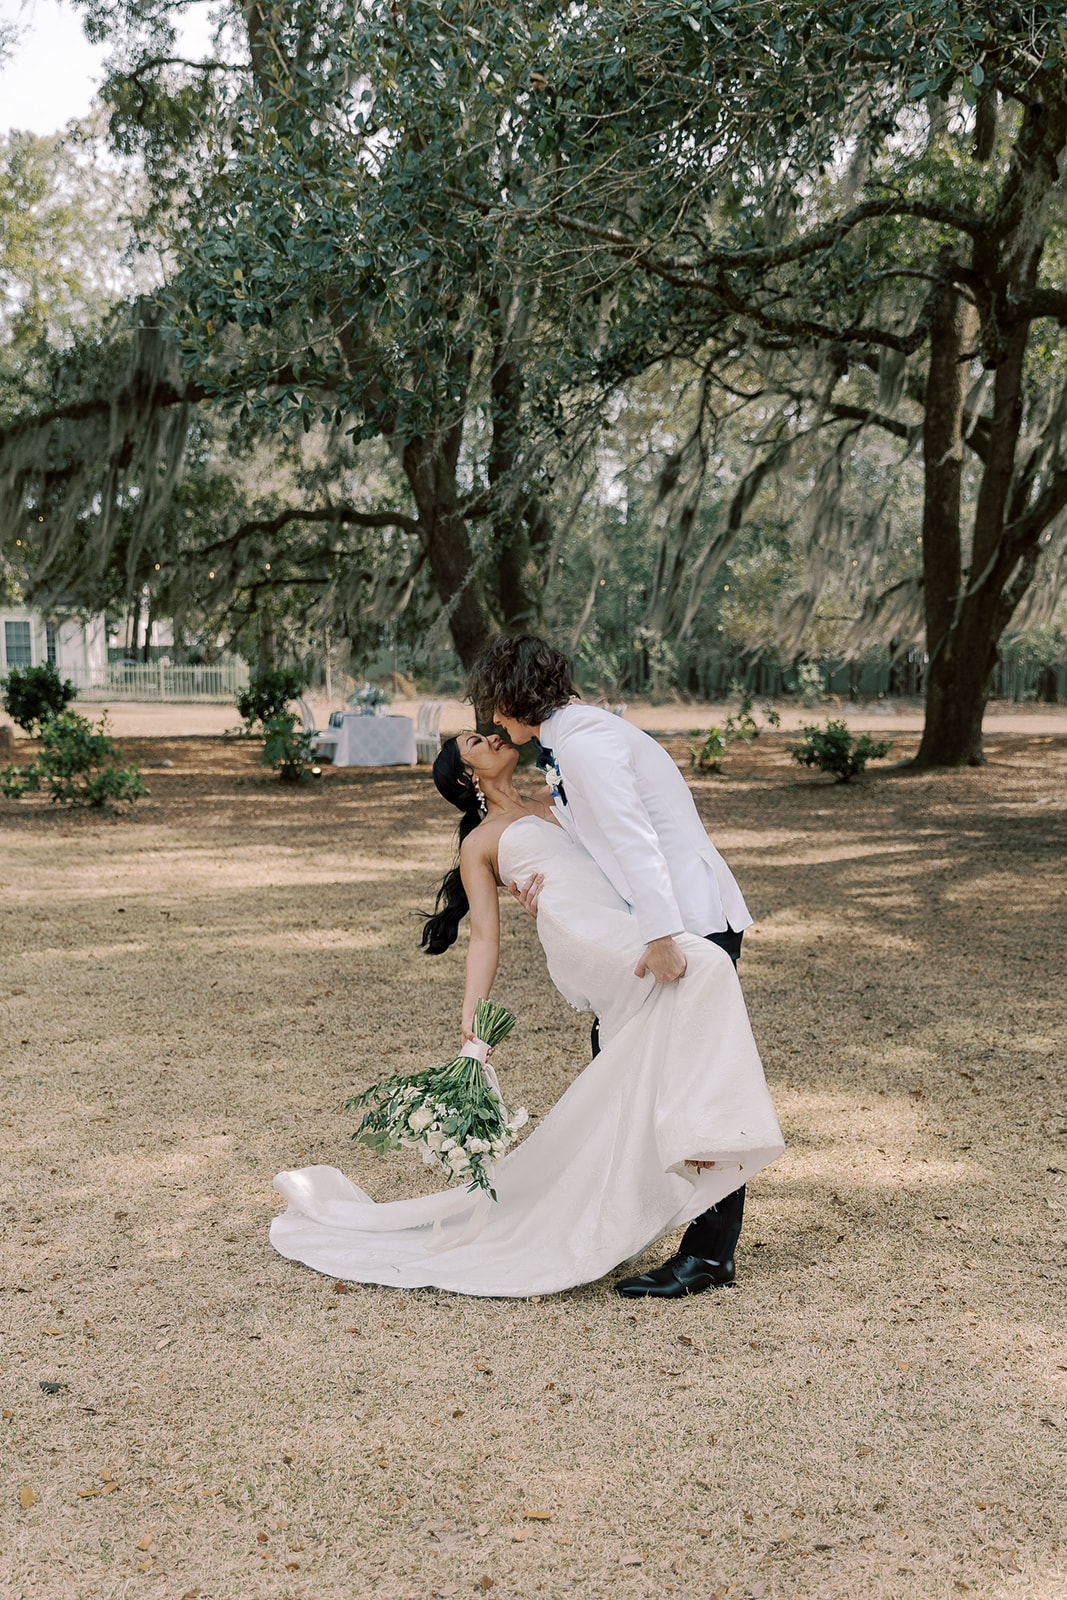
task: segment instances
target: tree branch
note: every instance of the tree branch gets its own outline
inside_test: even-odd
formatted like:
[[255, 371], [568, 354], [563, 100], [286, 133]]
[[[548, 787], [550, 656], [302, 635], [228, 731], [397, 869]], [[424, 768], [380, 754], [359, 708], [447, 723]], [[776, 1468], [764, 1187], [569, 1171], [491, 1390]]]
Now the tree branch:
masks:
[[1009, 297], [1008, 305], [1010, 314], [1016, 323], [1046, 318], [1056, 321], [1061, 327], [1067, 325], [1067, 291], [1053, 288], [1035, 289], [1028, 297]]
[[715, 251], [700, 257], [658, 258], [654, 265], [645, 247], [632, 237], [613, 229], [590, 223], [574, 215], [552, 211], [545, 213], [561, 227], [602, 241], [637, 258], [654, 270], [658, 267], [668, 271], [691, 271], [714, 268], [762, 268], [787, 264], [819, 251], [832, 248], [853, 229], [866, 221], [889, 216], [907, 216], [938, 223], [975, 237], [983, 227], [983, 219], [976, 214], [949, 206], [899, 197], [867, 202], [853, 208], [834, 221], [786, 243], [743, 250]]
[[[0, 451], [17, 438], [58, 421], [84, 421], [96, 416], [105, 417], [111, 414], [116, 396], [99, 394], [86, 399], [70, 403], [14, 421], [0, 428]], [[197, 383], [180, 390], [167, 383], [163, 383], [154, 388], [152, 399], [155, 404], [162, 406], [198, 403], [210, 397], [211, 391]]]
[[366, 512], [349, 505], [332, 507], [312, 508], [290, 507], [272, 517], [251, 519], [225, 538], [218, 540], [190, 554], [205, 557], [218, 550], [235, 547], [254, 533], [276, 534], [290, 522], [331, 523], [372, 528], [397, 527], [421, 539], [422, 529], [418, 521], [406, 514], [398, 511]]
[[193, 61], [182, 57], [161, 55], [146, 58], [130, 70], [110, 74], [109, 82], [139, 84], [143, 76], [159, 67], [173, 65], [183, 66], [195, 71], [208, 72], [218, 71], [233, 72], [245, 70], [240, 63], [231, 63], [220, 61]]
[[1006, 525], [1000, 542], [1014, 563], [1025, 550], [1036, 541], [1041, 532], [1067, 507], [1067, 467], [1061, 467], [1060, 471], [1053, 476], [1026, 512]]

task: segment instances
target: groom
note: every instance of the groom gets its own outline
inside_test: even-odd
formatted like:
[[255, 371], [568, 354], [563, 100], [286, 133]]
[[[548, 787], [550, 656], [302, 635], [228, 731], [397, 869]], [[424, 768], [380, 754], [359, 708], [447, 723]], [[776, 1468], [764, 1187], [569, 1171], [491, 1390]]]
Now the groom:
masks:
[[[653, 738], [603, 709], [572, 701], [574, 690], [566, 658], [537, 637], [497, 635], [472, 667], [468, 689], [480, 721], [497, 723], [516, 746], [532, 741], [573, 833], [634, 912], [646, 947], [634, 971], [639, 978], [651, 973], [658, 983], [678, 982], [687, 964], [673, 936], [683, 931], [702, 936], [721, 946], [737, 964], [744, 929], [752, 920], [734, 878], [704, 830], [687, 784], [673, 760]], [[741, 1231], [745, 1194], [744, 1185], [689, 1224], [676, 1254], [655, 1270], [619, 1281], [615, 1289], [626, 1298], [679, 1297], [734, 1283], [734, 1250]], [[535, 915], [539, 885], [534, 878], [522, 891], [511, 888]], [[594, 1055], [600, 1048], [594, 1024]]]

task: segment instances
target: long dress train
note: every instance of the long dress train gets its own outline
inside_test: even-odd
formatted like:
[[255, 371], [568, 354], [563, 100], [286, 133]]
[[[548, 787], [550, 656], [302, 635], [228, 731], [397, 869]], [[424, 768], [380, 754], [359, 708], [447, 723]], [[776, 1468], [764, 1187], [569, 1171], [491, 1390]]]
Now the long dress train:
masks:
[[[497, 1201], [461, 1188], [379, 1205], [335, 1167], [315, 1166], [279, 1174], [273, 1184], [289, 1205], [271, 1224], [270, 1240], [280, 1253], [336, 1278], [404, 1287], [431, 1286], [477, 1296], [522, 1296], [550, 1293], [595, 1280], [720, 1200], [780, 1155], [784, 1147], [733, 964], [720, 948], [692, 935], [679, 935], [688, 970], [679, 982], [663, 986], [632, 975], [643, 945], [633, 915], [585, 850], [554, 824], [528, 815], [509, 825], [499, 841], [499, 869], [504, 882], [545, 874], [536, 923], [553, 981], [567, 1000], [600, 1016], [601, 1050], [532, 1133], [498, 1165], [494, 1179]], [[686, 1169], [687, 1158], [715, 1162], [711, 1170]]]

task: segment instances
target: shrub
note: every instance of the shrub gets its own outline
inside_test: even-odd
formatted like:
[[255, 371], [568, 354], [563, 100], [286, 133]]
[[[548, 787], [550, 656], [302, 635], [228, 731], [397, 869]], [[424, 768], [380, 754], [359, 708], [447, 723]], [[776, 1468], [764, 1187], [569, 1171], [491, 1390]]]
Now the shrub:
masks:
[[282, 782], [300, 782], [305, 779], [312, 756], [314, 734], [296, 726], [300, 720], [294, 713], [280, 711], [264, 720], [264, 742], [261, 763], [273, 767]]
[[14, 668], [2, 682], [5, 691], [4, 706], [16, 724], [29, 734], [33, 732], [35, 725], [42, 725], [52, 717], [61, 714], [78, 693], [71, 680], [61, 680], [55, 666], [51, 662], [34, 667]]
[[[759, 737], [762, 730], [761, 726], [752, 714], [753, 697], [745, 691], [742, 695], [737, 715], [727, 718], [724, 731], [727, 738], [736, 737], [750, 744]], [[768, 726], [776, 727], [780, 725], [780, 714], [768, 706], [764, 706], [762, 713]]]
[[804, 661], [798, 667], [796, 677], [796, 697], [804, 707], [810, 709], [816, 707], [821, 703], [824, 690], [824, 676], [822, 668], [816, 662]]
[[[699, 770], [719, 773], [722, 769], [722, 761], [728, 741], [732, 738], [738, 738], [747, 743], [751, 743], [761, 735], [762, 727], [752, 713], [752, 696], [745, 691], [742, 696], [738, 714], [727, 718], [722, 729], [712, 726], [704, 737], [703, 743], [693, 743], [690, 747], [690, 764]], [[768, 726], [776, 727], [780, 725], [780, 715], [770, 707], [764, 706], [763, 715]]]
[[854, 741], [844, 721], [829, 719], [824, 730], [814, 725], [801, 727], [806, 741], [786, 747], [793, 759], [799, 763], [834, 775], [839, 782], [846, 783], [863, 771], [868, 760], [884, 758], [893, 747], [890, 741], [874, 741], [867, 734]]
[[102, 807], [109, 801], [133, 801], [150, 793], [141, 781], [139, 770], [134, 765], [120, 766], [121, 750], [108, 732], [106, 712], [97, 729], [84, 717], [68, 711], [52, 717], [43, 724], [41, 731], [41, 751], [31, 764], [20, 769], [10, 765], [0, 772], [0, 791], [9, 798], [19, 798], [23, 794], [49, 788], [53, 803]]
[[726, 748], [727, 738], [717, 727], [713, 726], [708, 731], [701, 743], [695, 742], [690, 745], [690, 766], [699, 770], [719, 773]]
[[294, 669], [269, 669], [251, 673], [248, 687], [239, 693], [236, 700], [238, 712], [244, 720], [246, 733], [251, 734], [257, 722], [262, 723], [264, 730], [269, 720], [285, 712], [289, 701], [298, 697], [306, 686], [306, 680], [300, 672]]

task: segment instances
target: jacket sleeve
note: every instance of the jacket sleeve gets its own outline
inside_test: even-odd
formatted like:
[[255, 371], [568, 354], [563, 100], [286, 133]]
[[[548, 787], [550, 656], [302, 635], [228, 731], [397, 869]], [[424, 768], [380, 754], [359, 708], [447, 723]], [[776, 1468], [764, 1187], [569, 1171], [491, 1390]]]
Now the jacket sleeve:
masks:
[[[590, 818], [615, 860], [620, 876], [629, 885], [640, 934], [645, 943], [659, 937], [681, 933], [684, 927], [673, 889], [667, 862], [640, 794], [630, 744], [604, 718], [586, 723], [568, 739], [557, 739], [556, 747], [566, 788], [569, 784], [581, 809]], [[575, 815], [580, 829], [582, 817]]]

